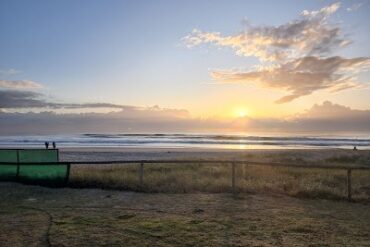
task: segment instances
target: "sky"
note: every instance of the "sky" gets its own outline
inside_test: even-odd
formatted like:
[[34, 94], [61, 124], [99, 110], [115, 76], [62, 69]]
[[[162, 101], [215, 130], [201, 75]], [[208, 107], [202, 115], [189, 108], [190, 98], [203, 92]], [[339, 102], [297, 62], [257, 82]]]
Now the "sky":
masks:
[[370, 132], [370, 31], [370, 1], [361, 0], [345, 1], [222, 1], [218, 0], [178, 1], [114, 1], [74, 0], [58, 1], [36, 0], [0, 0], [0, 135], [15, 134], [102, 132], [234, 132], [240, 133], [277, 131], [290, 132]]

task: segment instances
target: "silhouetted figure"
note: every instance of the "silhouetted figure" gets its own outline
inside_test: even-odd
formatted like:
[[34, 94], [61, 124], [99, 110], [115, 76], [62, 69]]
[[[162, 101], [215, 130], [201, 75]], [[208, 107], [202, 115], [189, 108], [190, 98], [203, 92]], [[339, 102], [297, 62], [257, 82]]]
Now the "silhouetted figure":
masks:
[[355, 145], [353, 149], [355, 151], [357, 151], [357, 147]]
[[49, 142], [45, 142], [45, 148], [48, 149], [49, 147]]
[[54, 142], [52, 142], [53, 149], [56, 149], [56, 143]]

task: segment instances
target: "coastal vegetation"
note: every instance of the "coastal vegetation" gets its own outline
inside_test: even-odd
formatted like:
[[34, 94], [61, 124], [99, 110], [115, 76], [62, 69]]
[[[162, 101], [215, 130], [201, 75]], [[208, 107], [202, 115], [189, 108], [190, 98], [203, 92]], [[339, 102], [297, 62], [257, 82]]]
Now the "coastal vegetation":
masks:
[[[232, 192], [232, 164], [219, 164], [146, 164], [141, 168], [140, 164], [84, 165], [78, 165], [72, 166], [69, 183], [70, 187], [85, 188], [96, 188], [161, 193], [196, 193], [200, 192], [215, 193]], [[294, 167], [277, 167], [265, 165], [249, 165], [237, 164], [235, 168], [235, 182], [234, 193], [253, 193], [282, 194], [296, 197], [341, 200], [347, 198], [347, 170], [343, 169], [304, 168]], [[351, 176], [352, 199], [359, 201], [370, 201], [370, 170], [353, 170]]]
[[181, 194], [159, 193], [136, 193], [113, 190], [62, 188], [58, 189], [9, 183], [0, 183], [0, 190], [3, 200], [0, 200], [0, 245], [12, 247], [25, 246], [156, 246], [160, 247], [187, 246], [368, 246], [370, 221], [369, 207], [367, 203], [350, 203], [343, 201], [295, 198], [283, 195], [243, 194], [236, 198], [226, 193], [189, 193]]

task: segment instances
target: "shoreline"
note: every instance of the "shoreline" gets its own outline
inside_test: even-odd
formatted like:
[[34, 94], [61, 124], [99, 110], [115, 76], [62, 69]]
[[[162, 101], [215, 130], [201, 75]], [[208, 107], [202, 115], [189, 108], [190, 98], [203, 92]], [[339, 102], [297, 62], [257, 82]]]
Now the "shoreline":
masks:
[[337, 136], [327, 137], [329, 136], [289, 136], [285, 135], [279, 136], [251, 136], [247, 135], [243, 136], [233, 136], [220, 134], [214, 135], [194, 135], [184, 134], [180, 135], [162, 134], [156, 134], [126, 135], [120, 134], [116, 135], [102, 134], [89, 135], [77, 134], [69, 135], [50, 135], [44, 136], [40, 135], [26, 136], [0, 136], [0, 148], [11, 147], [43, 148], [45, 142], [56, 142], [57, 146], [67, 150], [74, 150], [78, 149], [83, 150], [112, 150], [157, 150], [208, 151], [212, 151], [216, 150], [222, 152], [226, 151], [265, 150], [302, 150], [339, 149], [351, 150], [356, 147], [362, 150], [370, 150], [370, 137], [359, 137], [353, 136], [349, 137]]

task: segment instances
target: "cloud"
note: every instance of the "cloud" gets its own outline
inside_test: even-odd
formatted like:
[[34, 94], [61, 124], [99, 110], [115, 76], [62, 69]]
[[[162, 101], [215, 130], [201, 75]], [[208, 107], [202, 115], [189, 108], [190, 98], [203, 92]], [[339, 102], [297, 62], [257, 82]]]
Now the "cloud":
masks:
[[276, 101], [278, 103], [286, 103], [304, 95], [308, 95], [318, 90], [327, 89], [331, 91], [339, 91], [360, 86], [355, 77], [356, 73], [363, 70], [370, 70], [370, 58], [363, 57], [348, 59], [337, 56], [326, 58], [320, 58], [311, 56], [297, 59], [280, 65], [264, 68], [258, 70], [244, 71], [214, 71], [210, 74], [215, 81], [234, 83], [255, 83], [268, 88], [280, 88], [291, 93]]
[[19, 90], [32, 89], [40, 89], [44, 87], [39, 83], [29, 80], [0, 80], [0, 89], [15, 89]]
[[127, 105], [100, 102], [80, 103], [70, 103], [58, 102], [47, 99], [44, 94], [36, 90], [44, 88], [41, 84], [29, 80], [17, 81], [0, 80], [0, 112], [6, 112], [3, 110], [14, 110], [18, 109], [27, 110], [31, 110], [36, 108], [41, 109], [49, 109], [53, 110], [62, 109], [94, 109], [103, 108], [118, 109], [128, 116], [139, 118], [143, 116], [161, 117], [172, 116], [183, 117], [189, 115], [188, 111], [180, 109], [172, 109], [162, 108], [156, 105], [149, 107], [139, 107]]
[[3, 109], [10, 108], [25, 108], [44, 107], [46, 103], [39, 99], [37, 98], [41, 95], [40, 94], [32, 91], [23, 91], [7, 90], [5, 91], [0, 91], [0, 109], [3, 108]]
[[346, 9], [348, 12], [352, 12], [357, 10], [364, 4], [362, 3], [355, 3]]
[[[93, 117], [101, 118], [107, 117], [111, 119], [120, 119], [124, 115], [126, 120], [135, 119], [145, 119], [150, 118], [151, 120], [173, 118], [173, 117], [181, 119], [188, 118], [189, 116], [189, 111], [182, 109], [178, 109], [162, 108], [156, 105], [149, 107], [141, 107], [125, 105], [95, 102], [97, 103], [64, 103], [52, 102], [45, 99], [43, 94], [37, 92], [31, 91], [8, 90], [4, 91], [0, 90], [0, 113], [4, 110], [26, 109], [29, 110], [36, 108], [41, 109], [49, 109], [53, 110], [62, 109], [97, 109], [101, 108], [118, 109], [118, 112], [111, 112], [108, 114], [97, 114], [91, 113]], [[69, 116], [83, 116], [81, 115], [67, 115], [69, 114], [59, 115], [53, 112], [49, 112], [51, 116], [57, 116], [58, 120], [62, 116], [69, 118]], [[30, 113], [30, 116], [42, 116], [35, 113]]]
[[11, 76], [16, 75], [22, 72], [15, 69], [8, 69], [6, 70], [0, 70], [0, 76]]
[[362, 110], [352, 109], [348, 107], [330, 102], [331, 101], [326, 101], [321, 104], [315, 104], [312, 108], [308, 110], [304, 113], [297, 116], [295, 120], [295, 128], [304, 130], [305, 129], [313, 131], [332, 132], [362, 132], [369, 133], [370, 129], [370, 110]]
[[356, 118], [365, 118], [370, 120], [370, 110], [360, 110], [352, 109], [349, 107], [333, 103], [329, 101], [325, 101], [321, 104], [316, 104], [311, 108], [304, 113], [298, 115], [298, 119], [309, 119], [332, 120], [337, 120], [335, 121], [344, 120], [356, 122]]
[[61, 108], [68, 109], [97, 108], [108, 108], [127, 109], [131, 107], [129, 106], [116, 104], [106, 103], [65, 103], [51, 102], [45, 99], [44, 100], [44, 95], [38, 92], [21, 90], [0, 90], [0, 109], [23, 109], [40, 108], [63, 109]]
[[146, 107], [128, 106], [117, 112], [103, 113], [72, 113], [64, 114], [52, 112], [44, 112], [36, 113], [32, 112], [24, 113], [0, 113], [0, 135], [37, 134], [53, 134], [60, 133], [64, 134], [81, 133], [111, 133], [134, 132], [160, 132], [185, 131], [193, 129], [199, 129], [203, 127], [208, 129], [213, 128], [212, 123], [203, 123], [203, 121], [191, 118], [186, 110], [180, 109], [175, 109], [161, 108], [157, 106], [151, 107]]
[[42, 84], [29, 80], [0, 80], [0, 109], [23, 109], [40, 108], [63, 109], [71, 109], [94, 108], [107, 108], [126, 109], [131, 107], [129, 106], [116, 104], [95, 102], [93, 103], [66, 103], [52, 102], [49, 100], [45, 99], [45, 95], [36, 90], [44, 88]]
[[310, 109], [302, 113], [289, 118], [254, 118], [248, 117], [233, 119], [202, 119], [192, 117], [186, 110], [180, 109], [169, 109], [156, 106], [150, 107], [145, 107], [129, 106], [117, 112], [103, 113], [79, 113], [59, 114], [52, 112], [47, 112], [35, 113], [31, 112], [25, 113], [12, 113], [0, 112], [0, 135], [39, 134], [61, 134], [84, 133], [133, 133], [188, 132], [199, 133], [206, 132], [219, 133], [248, 131], [248, 133], [259, 133], [263, 132], [267, 135], [272, 132], [306, 133], [335, 132], [363, 132], [368, 133], [370, 130], [370, 110], [356, 110], [351, 108], [326, 101], [325, 103], [315, 105]]
[[318, 17], [325, 18], [336, 12], [340, 7], [340, 2], [336, 2], [338, 3], [334, 3], [328, 6], [324, 7], [318, 11], [310, 11], [306, 10], [302, 11], [302, 15], [305, 16], [314, 17]]
[[233, 124], [234, 128], [242, 126], [249, 132], [267, 133], [274, 132], [294, 134], [301, 133], [315, 134], [340, 133], [370, 133], [370, 110], [359, 110], [333, 103], [329, 101], [326, 101], [321, 104], [315, 104], [309, 109], [301, 113], [294, 116], [288, 116], [284, 118], [251, 118], [237, 119]]
[[327, 54], [337, 47], [342, 47], [350, 44], [350, 41], [342, 37], [340, 27], [327, 21], [329, 17], [339, 9], [341, 3], [335, 3], [318, 11], [310, 11], [304, 10], [299, 18], [278, 26], [253, 26], [247, 23], [243, 32], [233, 35], [225, 36], [218, 32], [204, 32], [195, 28], [190, 35], [184, 36], [183, 40], [188, 47], [193, 47], [202, 44], [213, 44], [220, 47], [227, 47], [231, 48], [240, 56], [253, 56], [258, 58], [262, 61], [281, 61], [302, 56], [318, 55]]
[[[164, 131], [167, 129], [176, 128], [182, 125], [186, 126], [189, 118], [189, 112], [183, 109], [176, 109], [162, 108], [158, 106], [144, 107], [97, 102], [89, 103], [65, 103], [55, 102], [45, 99], [45, 95], [37, 91], [21, 90], [0, 90], [0, 134], [4, 135], [19, 134], [39, 134], [62, 133], [100, 132], [125, 131], [132, 129], [156, 129]], [[106, 113], [57, 113], [53, 110], [60, 109], [85, 109], [109, 108], [114, 108], [119, 110]], [[50, 109], [53, 111], [19, 113], [21, 112], [8, 112], [19, 109], [26, 110], [36, 109]]]
[[366, 57], [346, 58], [331, 55], [335, 49], [350, 45], [351, 41], [343, 37], [340, 25], [328, 21], [330, 17], [340, 9], [340, 3], [338, 2], [314, 11], [303, 10], [299, 18], [278, 26], [253, 26], [247, 23], [244, 31], [234, 35], [225, 36], [218, 32], [204, 32], [196, 29], [182, 39], [189, 48], [203, 44], [211, 44], [221, 47], [228, 47], [233, 49], [238, 56], [253, 56], [258, 58], [262, 63], [252, 69], [240, 70], [213, 70], [210, 74], [215, 81], [226, 83], [256, 83], [263, 87], [280, 89], [290, 93], [274, 102], [279, 103], [286, 103], [303, 96], [309, 95], [318, 90], [324, 89], [335, 92], [361, 86], [357, 79], [358, 72], [370, 70], [370, 58]]

